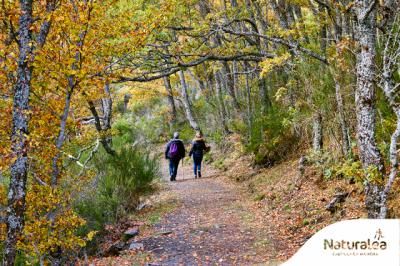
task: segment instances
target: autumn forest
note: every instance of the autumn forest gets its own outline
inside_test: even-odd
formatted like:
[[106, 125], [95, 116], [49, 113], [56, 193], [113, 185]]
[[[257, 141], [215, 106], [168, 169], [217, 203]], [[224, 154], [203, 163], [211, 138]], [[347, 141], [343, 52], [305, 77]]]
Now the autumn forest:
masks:
[[[2, 265], [84, 265], [101, 257], [120, 258], [123, 247], [115, 244], [121, 233], [115, 232], [138, 226], [140, 233], [138, 242], [121, 241], [131, 249], [129, 260], [140, 264], [158, 259], [169, 265], [176, 265], [166, 240], [174, 237], [175, 227], [168, 227], [171, 218], [190, 225], [190, 208], [184, 207], [190, 202], [200, 218], [203, 204], [211, 208], [204, 200], [195, 205], [202, 194], [224, 207], [235, 209], [207, 230], [201, 227], [200, 234], [211, 234], [199, 247], [214, 244], [215, 256], [183, 246], [183, 264], [224, 261], [230, 265], [286, 259], [321, 227], [339, 220], [355, 218], [400, 218], [398, 142], [400, 138], [400, 3], [396, 0], [27, 0], [1, 0], [0, 7], [0, 244]], [[176, 130], [188, 149], [196, 132], [202, 132], [212, 150], [204, 156], [207, 178], [172, 184], [164, 176], [167, 168], [163, 155], [165, 145]], [[224, 257], [229, 241], [222, 244], [212, 238], [221, 233], [221, 238], [234, 236], [240, 219], [249, 229], [249, 250], [238, 248], [230, 258]], [[283, 232], [267, 241], [252, 240], [254, 227], [273, 226]], [[146, 235], [160, 224], [169, 228], [156, 236], [156, 241], [165, 251], [161, 254], [147, 248], [153, 244]], [[192, 179], [191, 159], [187, 158], [178, 175]], [[207, 209], [204, 217], [210, 218], [217, 209]], [[289, 246], [279, 251], [279, 237]], [[262, 250], [276, 250], [267, 257], [261, 257]], [[242, 207], [231, 207], [229, 195]], [[192, 241], [182, 233], [177, 240]], [[184, 228], [182, 232], [194, 234], [193, 228]], [[198, 189], [205, 190], [192, 200]], [[214, 196], [224, 190], [225, 196]], [[164, 194], [178, 199], [165, 199]]]

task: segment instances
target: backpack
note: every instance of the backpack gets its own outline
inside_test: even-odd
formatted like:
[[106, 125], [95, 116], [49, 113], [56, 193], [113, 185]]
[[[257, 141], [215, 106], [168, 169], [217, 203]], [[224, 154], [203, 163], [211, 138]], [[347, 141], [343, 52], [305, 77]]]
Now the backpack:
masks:
[[176, 159], [180, 158], [180, 156], [178, 142], [172, 142], [170, 145], [168, 156], [171, 159]]

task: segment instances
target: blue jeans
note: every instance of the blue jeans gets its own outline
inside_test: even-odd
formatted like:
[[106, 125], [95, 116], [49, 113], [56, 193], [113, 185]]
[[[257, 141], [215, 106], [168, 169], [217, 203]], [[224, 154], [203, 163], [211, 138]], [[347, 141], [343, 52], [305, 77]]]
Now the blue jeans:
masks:
[[176, 180], [177, 173], [180, 160], [181, 159], [170, 159], [169, 162], [169, 168], [170, 180], [172, 181]]
[[193, 170], [194, 168], [194, 175], [199, 177], [201, 177], [201, 169], [202, 157], [193, 157], [194, 166]]

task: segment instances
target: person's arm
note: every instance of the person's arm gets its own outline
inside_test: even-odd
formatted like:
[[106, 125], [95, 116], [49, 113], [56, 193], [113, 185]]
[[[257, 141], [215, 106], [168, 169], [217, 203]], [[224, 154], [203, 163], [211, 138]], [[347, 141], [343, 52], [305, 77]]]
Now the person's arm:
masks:
[[181, 141], [181, 152], [182, 158], [184, 158], [186, 154], [185, 147], [183, 141]]
[[165, 159], [169, 159], [168, 156], [170, 146], [170, 142], [168, 142], [165, 152]]
[[189, 154], [189, 157], [191, 157], [193, 153], [194, 142], [193, 144], [192, 142], [191, 147]]

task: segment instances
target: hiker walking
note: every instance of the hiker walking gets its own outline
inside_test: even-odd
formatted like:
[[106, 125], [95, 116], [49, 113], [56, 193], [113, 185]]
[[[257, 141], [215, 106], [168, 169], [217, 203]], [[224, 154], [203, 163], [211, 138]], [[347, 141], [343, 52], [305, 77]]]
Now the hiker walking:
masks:
[[181, 159], [185, 157], [185, 148], [182, 140], [179, 139], [179, 134], [180, 133], [176, 132], [173, 135], [173, 139], [168, 142], [165, 152], [165, 158], [170, 160], [169, 161], [169, 167], [170, 181], [176, 181], [176, 179], [179, 163]]
[[193, 155], [193, 167], [195, 179], [198, 177], [200, 178], [201, 176], [201, 165], [203, 157], [204, 152], [205, 152], [209, 151], [209, 147], [206, 144], [201, 132], [197, 132], [194, 139], [193, 140], [190, 152], [189, 153], [189, 157]]

